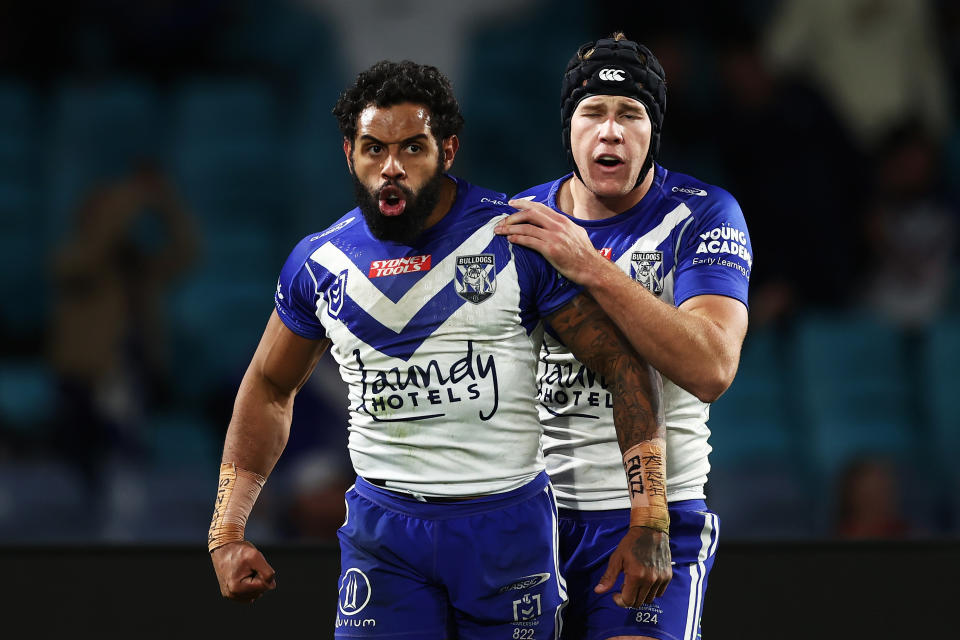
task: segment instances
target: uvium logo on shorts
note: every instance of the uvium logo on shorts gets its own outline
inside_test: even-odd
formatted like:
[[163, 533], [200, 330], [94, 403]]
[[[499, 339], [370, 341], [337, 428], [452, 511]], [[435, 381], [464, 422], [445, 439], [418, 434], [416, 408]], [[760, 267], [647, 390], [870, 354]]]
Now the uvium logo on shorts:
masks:
[[457, 256], [455, 271], [455, 285], [458, 295], [475, 304], [479, 304], [491, 296], [496, 291], [496, 281], [495, 256], [491, 254], [480, 254], [476, 255]]
[[341, 614], [349, 616], [354, 615], [363, 610], [370, 600], [371, 588], [368, 578], [362, 571], [356, 568], [350, 568], [344, 574], [339, 587], [339, 609]]

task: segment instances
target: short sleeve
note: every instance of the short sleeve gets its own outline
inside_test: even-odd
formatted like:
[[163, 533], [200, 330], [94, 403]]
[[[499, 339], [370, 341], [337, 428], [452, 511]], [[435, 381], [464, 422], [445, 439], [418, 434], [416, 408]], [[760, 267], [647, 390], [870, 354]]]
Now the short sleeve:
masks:
[[695, 224], [686, 230], [678, 248], [674, 296], [674, 302], [677, 307], [688, 299], [700, 295], [721, 295], [737, 299], [748, 307], [748, 285], [753, 262], [753, 250], [745, 220], [739, 204], [729, 193], [715, 188], [715, 199], [701, 211], [694, 214]]
[[323, 339], [326, 334], [325, 330], [317, 316], [318, 303], [320, 295], [317, 281], [308, 264], [310, 254], [315, 247], [310, 246], [309, 237], [298, 244], [287, 259], [281, 271], [275, 295], [275, 304], [279, 318], [294, 333], [308, 339]]
[[521, 309], [530, 311], [541, 319], [562, 307], [581, 292], [581, 288], [558, 273], [548, 261], [539, 254], [524, 247], [514, 245], [513, 249], [517, 266], [518, 278], [520, 286]]

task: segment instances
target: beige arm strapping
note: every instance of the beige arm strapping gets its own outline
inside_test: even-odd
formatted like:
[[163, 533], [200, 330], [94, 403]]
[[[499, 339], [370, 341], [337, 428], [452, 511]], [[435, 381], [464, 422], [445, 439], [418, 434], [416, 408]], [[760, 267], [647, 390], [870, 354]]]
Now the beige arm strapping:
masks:
[[669, 516], [666, 497], [666, 477], [665, 442], [661, 437], [635, 444], [623, 456], [623, 462], [627, 475], [631, 506], [630, 526], [643, 526], [669, 533]]
[[208, 551], [211, 552], [227, 543], [243, 541], [245, 525], [266, 479], [258, 474], [238, 467], [233, 463], [221, 463], [220, 474], [215, 508], [208, 534]]

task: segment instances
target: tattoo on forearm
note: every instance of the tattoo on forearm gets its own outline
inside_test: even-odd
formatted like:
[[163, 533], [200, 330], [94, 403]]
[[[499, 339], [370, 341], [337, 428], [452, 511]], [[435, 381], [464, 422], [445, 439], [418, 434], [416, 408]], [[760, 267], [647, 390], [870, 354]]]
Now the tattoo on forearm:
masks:
[[636, 443], [658, 437], [664, 437], [664, 425], [661, 416], [661, 391], [658, 374], [642, 359], [595, 301], [586, 294], [582, 294], [548, 319], [554, 329], [577, 358], [587, 367], [610, 381], [614, 404], [613, 416], [621, 451], [625, 452]]
[[637, 495], [646, 493], [648, 497], [666, 497], [665, 479], [663, 474], [664, 462], [661, 455], [654, 454], [642, 456], [638, 455], [629, 457], [625, 461], [625, 467], [631, 498]]

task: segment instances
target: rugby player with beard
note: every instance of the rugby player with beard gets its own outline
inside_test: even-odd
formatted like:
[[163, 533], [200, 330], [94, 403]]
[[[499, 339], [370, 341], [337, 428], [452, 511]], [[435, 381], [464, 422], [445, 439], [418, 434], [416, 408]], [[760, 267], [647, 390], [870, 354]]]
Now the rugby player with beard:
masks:
[[334, 110], [344, 137], [343, 149], [360, 205], [325, 230], [300, 240], [280, 272], [274, 311], [238, 391], [224, 446], [219, 486], [207, 543], [224, 597], [249, 603], [276, 586], [275, 572], [243, 532], [260, 490], [287, 442], [295, 396], [326, 349], [336, 358], [350, 398], [349, 451], [358, 478], [346, 495], [347, 519], [340, 531], [341, 569], [335, 626], [337, 637], [484, 638], [550, 638], [559, 635], [567, 588], [558, 570], [556, 504], [540, 451], [541, 428], [536, 408], [536, 372], [544, 319], [577, 357], [611, 380], [616, 429], [621, 448], [634, 454], [625, 470], [632, 485], [644, 484], [649, 500], [630, 513], [639, 526], [626, 532], [610, 567], [625, 574], [623, 597], [634, 602], [662, 590], [670, 574], [668, 546], [656, 535], [669, 527], [663, 485], [664, 457], [649, 446], [663, 438], [659, 375], [640, 359], [595, 302], [557, 274], [544, 258], [493, 233], [497, 223], [513, 211], [501, 195], [447, 174], [458, 150], [462, 116], [447, 79], [436, 68], [407, 62], [378, 62], [342, 94]]

